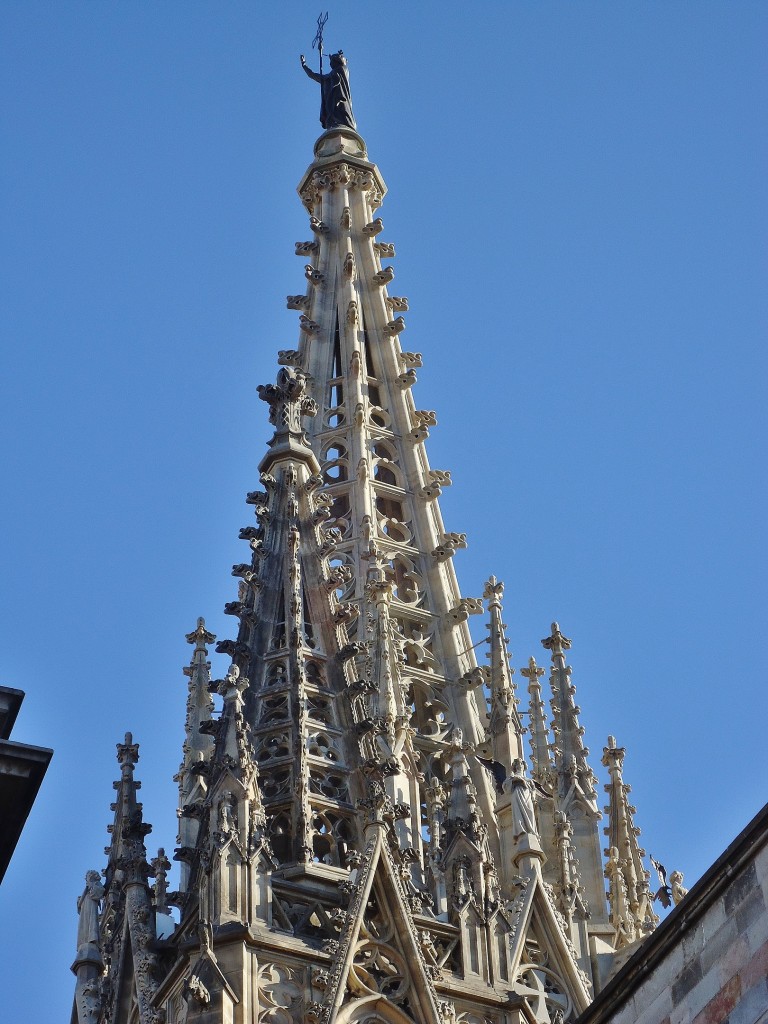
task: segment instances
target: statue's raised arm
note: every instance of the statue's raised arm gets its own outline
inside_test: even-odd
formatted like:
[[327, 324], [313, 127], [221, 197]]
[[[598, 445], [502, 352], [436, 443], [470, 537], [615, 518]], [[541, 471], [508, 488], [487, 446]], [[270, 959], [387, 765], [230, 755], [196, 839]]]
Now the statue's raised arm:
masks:
[[306, 74], [313, 80], [318, 82], [322, 82], [323, 76], [315, 72], [310, 69], [306, 62], [305, 56], [302, 54], [300, 57], [301, 65]]
[[330, 71], [325, 74], [318, 74], [308, 67], [304, 55], [300, 57], [302, 67], [307, 75], [321, 85], [321, 102], [320, 121], [323, 128], [327, 130], [332, 128], [343, 127], [357, 129], [352, 110], [351, 95], [347, 62], [341, 50], [329, 57]]

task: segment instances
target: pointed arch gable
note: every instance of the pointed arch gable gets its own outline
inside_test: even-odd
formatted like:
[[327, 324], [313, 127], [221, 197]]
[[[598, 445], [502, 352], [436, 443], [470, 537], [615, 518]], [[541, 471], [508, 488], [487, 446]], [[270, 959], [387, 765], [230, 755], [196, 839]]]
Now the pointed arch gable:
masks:
[[461, 829], [456, 828], [449, 841], [443, 858], [447, 871], [455, 863], [464, 857], [471, 865], [471, 875], [478, 897], [482, 892], [482, 865], [484, 858], [483, 853], [479, 846], [470, 839]]
[[[368, 1019], [364, 1017], [346, 1016], [355, 1012], [355, 1007], [376, 1007], [376, 1014], [386, 1011], [388, 1015], [381, 1018], [387, 1024], [413, 1023], [413, 1019], [395, 1005], [393, 999], [406, 1000], [421, 1024], [442, 1024], [438, 998], [420, 947], [416, 930], [388, 844], [383, 823], [377, 822], [368, 831], [368, 840], [352, 897], [346, 924], [340, 939], [335, 968], [328, 986], [324, 1003], [333, 1021]], [[376, 906], [382, 913], [380, 919], [376, 919]]]
[[519, 900], [516, 920], [512, 922], [513, 932], [511, 943], [511, 981], [516, 989], [521, 988], [520, 977], [526, 966], [526, 949], [532, 945], [546, 951], [548, 961], [543, 971], [557, 977], [562, 984], [565, 994], [578, 1014], [587, 1008], [592, 998], [586, 980], [576, 962], [574, 950], [541, 880], [540, 875], [536, 874], [529, 879], [524, 893]]

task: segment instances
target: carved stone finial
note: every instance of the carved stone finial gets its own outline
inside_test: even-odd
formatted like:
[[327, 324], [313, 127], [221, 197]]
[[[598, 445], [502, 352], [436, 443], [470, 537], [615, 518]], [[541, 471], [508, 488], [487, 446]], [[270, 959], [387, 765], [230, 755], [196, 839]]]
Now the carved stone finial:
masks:
[[499, 607], [504, 593], [504, 583], [497, 580], [496, 576], [491, 576], [486, 583], [483, 595], [484, 599], [489, 602], [489, 607]]
[[117, 743], [117, 758], [121, 768], [123, 777], [131, 777], [133, 772], [133, 766], [139, 761], [139, 744], [133, 742], [132, 733], [126, 732], [124, 743]]
[[522, 675], [529, 679], [529, 686], [534, 684], [540, 677], [544, 675], [544, 670], [542, 667], [538, 666], [534, 657], [530, 657], [529, 660], [528, 667], [520, 669], [521, 675]]
[[454, 726], [451, 732], [450, 739], [450, 746], [452, 751], [459, 752], [464, 751], [465, 747], [463, 737], [463, 732], [461, 728], [457, 726]]
[[607, 745], [603, 751], [602, 764], [610, 770], [617, 769], [621, 772], [626, 752], [625, 748], [618, 747], [614, 736], [608, 736]]
[[196, 651], [201, 651], [207, 654], [207, 649], [206, 645], [214, 642], [216, 638], [214, 634], [205, 629], [205, 619], [198, 616], [196, 629], [191, 633], [186, 635], [187, 642], [194, 645]]
[[269, 420], [276, 428], [274, 436], [268, 443], [272, 451], [259, 465], [264, 472], [271, 467], [276, 458], [287, 453], [315, 467], [316, 462], [302, 424], [303, 417], [316, 415], [317, 403], [307, 392], [307, 375], [293, 366], [283, 366], [278, 373], [276, 384], [259, 386], [257, 390], [261, 399], [269, 404], [270, 411]]
[[155, 878], [154, 890], [155, 896], [155, 904], [157, 912], [163, 914], [168, 914], [167, 872], [171, 869], [171, 864], [165, 854], [165, 849], [161, 846], [158, 850], [157, 856], [150, 861], [150, 865], [152, 870], [152, 874]]
[[552, 634], [541, 641], [543, 647], [551, 651], [553, 660], [559, 656], [563, 656], [565, 650], [570, 649], [572, 644], [571, 640], [563, 635], [560, 630], [558, 622], [553, 622], [551, 626]]
[[193, 1004], [201, 1008], [209, 1006], [211, 1002], [211, 997], [209, 992], [199, 977], [192, 973], [183, 985], [182, 992], [183, 997], [188, 1004]]
[[276, 385], [261, 385], [257, 388], [260, 398], [268, 403], [270, 408], [270, 422], [278, 428], [285, 428], [297, 433], [302, 432], [301, 423], [301, 416], [314, 416], [317, 411], [317, 403], [306, 394], [306, 376], [292, 367], [282, 367], [278, 373]]
[[366, 825], [391, 825], [394, 819], [394, 808], [391, 800], [387, 794], [383, 782], [384, 777], [391, 772], [386, 764], [372, 762], [363, 766], [366, 788], [366, 797], [357, 800], [357, 807], [364, 812], [366, 817]]
[[323, 282], [324, 276], [321, 272], [315, 269], [312, 264], [305, 264], [305, 276], [310, 283], [314, 285], [317, 285]]

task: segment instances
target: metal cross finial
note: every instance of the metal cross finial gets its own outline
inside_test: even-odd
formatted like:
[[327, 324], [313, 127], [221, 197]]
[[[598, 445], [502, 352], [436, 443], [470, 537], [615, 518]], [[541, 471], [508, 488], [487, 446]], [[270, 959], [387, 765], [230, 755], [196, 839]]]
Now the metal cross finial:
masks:
[[320, 73], [322, 76], [323, 70], [323, 31], [328, 19], [328, 12], [324, 13], [321, 11], [317, 19], [317, 31], [312, 43], [312, 49], [318, 48], [320, 60]]

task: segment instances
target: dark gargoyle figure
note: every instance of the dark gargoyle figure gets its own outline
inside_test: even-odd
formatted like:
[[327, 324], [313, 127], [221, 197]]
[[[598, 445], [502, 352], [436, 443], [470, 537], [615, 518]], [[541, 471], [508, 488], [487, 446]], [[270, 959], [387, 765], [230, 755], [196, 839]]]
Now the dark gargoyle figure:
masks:
[[494, 780], [496, 790], [499, 794], [503, 792], [503, 784], [507, 776], [506, 768], [498, 761], [486, 758], [476, 755], [478, 761], [492, 776]]
[[343, 127], [357, 129], [352, 110], [351, 95], [347, 62], [341, 50], [329, 56], [330, 70], [327, 74], [317, 74], [307, 66], [304, 54], [300, 58], [302, 67], [307, 75], [321, 85], [321, 101], [320, 122], [324, 129]]
[[659, 880], [662, 884], [658, 891], [652, 896], [652, 901], [659, 901], [665, 909], [672, 905], [672, 891], [667, 882], [667, 874], [664, 865], [660, 863], [650, 856], [650, 860], [657, 873]]

